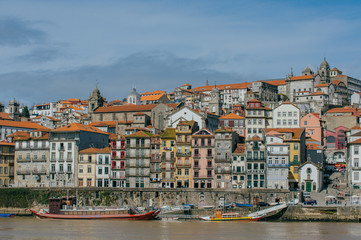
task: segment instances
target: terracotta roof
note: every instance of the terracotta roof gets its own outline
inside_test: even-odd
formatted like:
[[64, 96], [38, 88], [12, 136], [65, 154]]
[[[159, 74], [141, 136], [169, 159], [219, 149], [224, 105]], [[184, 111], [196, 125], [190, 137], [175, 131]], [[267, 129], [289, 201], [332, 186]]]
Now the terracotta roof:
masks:
[[354, 129], [361, 129], [361, 127], [356, 125], [355, 126], [350, 129], [356, 130]]
[[297, 76], [291, 77], [291, 80], [304, 80], [313, 79], [314, 76], [312, 75], [304, 75], [300, 76]]
[[347, 106], [343, 108], [335, 108], [327, 111], [327, 113], [343, 113], [350, 112], [354, 114], [356, 113], [356, 108], [348, 107]]
[[31, 134], [28, 133], [30, 132], [18, 131], [14, 133], [7, 136], [9, 138], [15, 137], [13, 138], [18, 137], [25, 137]]
[[222, 132], [232, 132], [232, 128], [230, 127], [222, 127], [220, 128], [216, 130], [215, 129], [215, 133]]
[[348, 77], [345, 75], [339, 75], [337, 76], [333, 76], [336, 77]]
[[151, 138], [149, 137], [153, 136], [153, 134], [148, 132], [142, 131], [138, 131], [130, 135], [127, 135], [126, 138], [134, 138], [136, 137], [139, 138], [137, 137], [142, 138]]
[[141, 99], [142, 103], [144, 101], [154, 101], [158, 100], [164, 95], [166, 94], [158, 94], [156, 95], [142, 96]]
[[329, 83], [322, 83], [324, 84], [319, 84], [314, 87], [327, 87], [331, 84]]
[[5, 126], [21, 128], [34, 129], [48, 129], [49, 131], [49, 128], [47, 128], [36, 123], [30, 122], [22, 122], [12, 121], [4, 120], [0, 120], [0, 126]]
[[15, 146], [15, 143], [6, 142], [4, 141], [0, 141], [0, 145], [3, 146]]
[[151, 111], [155, 106], [156, 108], [157, 104], [147, 104], [145, 105], [124, 105], [118, 106], [100, 107], [94, 111], [96, 112], [94, 113], [99, 113], [116, 112], [136, 112], [147, 111]]
[[284, 134], [276, 131], [269, 131], [269, 133], [268, 131], [266, 135], [269, 136], [273, 136], [282, 135]]
[[132, 116], [142, 116], [146, 114], [142, 112], [137, 112], [139, 113], [136, 113]]
[[[229, 84], [217, 85], [215, 86], [220, 90], [237, 89], [242, 89], [249, 88], [247, 87], [253, 84], [251, 83], [245, 82], [243, 83]], [[202, 86], [191, 89], [198, 92], [206, 91], [210, 91], [215, 87], [214, 85], [210, 85], [208, 86]]]
[[48, 116], [46, 117], [53, 121], [59, 122], [62, 120], [58, 119], [57, 119], [53, 117]]
[[322, 146], [319, 145], [314, 143], [308, 143], [306, 144], [307, 148], [307, 149], [312, 150], [318, 150], [323, 149]]
[[193, 127], [193, 126], [195, 123], [195, 121], [193, 120], [189, 121], [180, 121], [177, 125], [177, 126], [180, 125]]
[[263, 140], [256, 135], [254, 136], [250, 139], [246, 141], [259, 141]]
[[79, 154], [98, 154], [96, 153], [110, 154], [110, 152], [111, 152], [109, 147], [105, 147], [107, 148], [89, 148], [79, 151]]
[[335, 66], [332, 70], [331, 68], [331, 71], [339, 71]]
[[225, 115], [220, 117], [220, 119], [244, 119], [244, 117], [238, 115], [233, 113], [229, 113], [231, 114]]
[[[116, 123], [116, 121], [102, 121], [98, 122], [92, 122], [89, 124], [90, 126], [103, 127], [107, 126], [111, 127], [115, 127]], [[129, 124], [133, 123], [133, 121], [118, 121], [118, 124]]]
[[233, 153], [245, 153], [245, 144], [237, 144], [237, 146]]
[[175, 128], [169, 128], [165, 129], [165, 130], [163, 134], [161, 134], [161, 138], [168, 138], [175, 139], [176, 135], [175, 132]]
[[316, 117], [319, 118], [320, 118], [320, 114], [318, 113], [308, 113], [311, 114]]
[[[304, 130], [304, 128], [267, 128], [266, 131], [266, 133], [273, 131], [274, 131], [282, 133], [291, 133], [289, 132], [293, 133], [292, 139], [300, 139], [300, 137], [302, 133]], [[284, 140], [286, 141], [289, 139], [285, 140], [287, 139]]]
[[358, 139], [354, 141], [350, 142], [348, 143], [350, 144], [361, 144], [361, 138]]
[[12, 118], [10, 118], [9, 114], [4, 112], [0, 112], [0, 119], [5, 120], [12, 120]]
[[333, 83], [331, 84], [338, 85], [342, 82], [339, 80], [335, 80], [331, 81]]
[[109, 133], [102, 131], [95, 127], [88, 125], [81, 124], [79, 123], [72, 123], [72, 124], [56, 129], [51, 132], [78, 132], [83, 131], [96, 133], [109, 135]]
[[247, 102], [250, 103], [250, 102], [253, 103], [251, 102], [257, 103], [261, 103], [261, 101], [256, 99], [252, 99]]
[[315, 92], [309, 95], [328, 95], [322, 92]]
[[261, 81], [272, 85], [278, 86], [282, 85], [286, 85], [286, 81], [284, 80], [269, 80], [265, 81]]

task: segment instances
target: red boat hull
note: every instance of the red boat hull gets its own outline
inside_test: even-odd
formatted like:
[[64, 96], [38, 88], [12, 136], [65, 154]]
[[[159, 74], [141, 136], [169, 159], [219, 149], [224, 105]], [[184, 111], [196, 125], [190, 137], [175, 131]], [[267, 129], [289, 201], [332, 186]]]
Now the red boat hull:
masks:
[[114, 214], [94, 215], [69, 215], [57, 214], [43, 213], [35, 211], [30, 209], [30, 211], [38, 217], [41, 218], [63, 219], [112, 219], [133, 220], [151, 220], [155, 219], [160, 212], [160, 210], [154, 211], [149, 212], [144, 214]]

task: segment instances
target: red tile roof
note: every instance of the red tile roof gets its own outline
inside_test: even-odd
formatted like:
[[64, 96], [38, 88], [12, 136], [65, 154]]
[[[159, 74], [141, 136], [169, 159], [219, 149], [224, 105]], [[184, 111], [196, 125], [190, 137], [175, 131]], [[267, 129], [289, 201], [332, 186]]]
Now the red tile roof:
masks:
[[117, 112], [138, 112], [151, 111], [155, 106], [156, 108], [157, 104], [148, 104], [146, 105], [124, 105], [118, 106], [100, 107], [94, 111], [96, 112], [94, 113], [100, 113]]
[[291, 80], [305, 80], [312, 79], [315, 77], [312, 75], [304, 75], [300, 76], [297, 76], [291, 77]]
[[83, 131], [96, 133], [109, 135], [109, 133], [99, 130], [98, 128], [87, 125], [82, 124], [78, 123], [73, 123], [71, 124], [66, 126], [53, 130], [53, 132], [78, 132]]
[[343, 108], [335, 108], [327, 111], [327, 113], [345, 113], [349, 112], [353, 113], [353, 116], [356, 112], [356, 108], [348, 107], [347, 106]]
[[309, 95], [328, 95], [322, 92], [315, 92]]
[[286, 81], [284, 80], [270, 80], [266, 81], [261, 81], [269, 84], [270, 84], [275, 86], [286, 85]]
[[109, 147], [105, 147], [107, 148], [89, 148], [79, 151], [79, 154], [98, 154], [96, 153], [103, 154], [101, 153], [106, 154], [110, 154], [110, 152], [111, 152]]
[[322, 83], [324, 84], [319, 84], [314, 87], [327, 87], [331, 84], [329, 83]]
[[153, 134], [148, 132], [143, 131], [140, 131], [136, 132], [130, 135], [129, 135], [125, 137], [134, 138], [136, 137], [139, 138], [137, 137], [142, 138], [151, 138], [149, 137], [153, 136]]
[[[220, 85], [216, 85], [216, 87], [220, 90], [235, 89], [245, 89], [249, 87], [253, 83], [244, 82], [244, 83], [226, 84]], [[206, 91], [210, 91], [215, 87], [214, 85], [210, 85], [208, 86], [202, 86], [191, 89], [198, 92]]]
[[5, 120], [12, 120], [12, 118], [10, 118], [9, 114], [4, 112], [0, 112], [0, 119]]
[[233, 113], [229, 113], [231, 114], [225, 115], [220, 117], [220, 119], [244, 119], [244, 117], [238, 115]]
[[15, 143], [11, 143], [3, 141], [0, 141], [0, 145], [3, 146], [15, 146]]
[[0, 126], [5, 126], [21, 128], [34, 129], [40, 129], [45, 130], [45, 129], [49, 130], [49, 128], [47, 128], [36, 123], [30, 122], [22, 122], [12, 121], [4, 120], [0, 120]]
[[233, 153], [245, 153], [245, 144], [237, 144], [237, 146]]
[[141, 99], [142, 103], [144, 101], [154, 101], [158, 100], [164, 95], [166, 94], [158, 94], [156, 95], [142, 96]]

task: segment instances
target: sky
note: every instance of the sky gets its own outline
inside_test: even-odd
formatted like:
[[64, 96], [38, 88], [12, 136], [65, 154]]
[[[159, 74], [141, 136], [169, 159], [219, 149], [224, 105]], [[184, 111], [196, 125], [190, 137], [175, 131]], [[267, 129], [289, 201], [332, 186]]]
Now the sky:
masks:
[[316, 71], [325, 56], [331, 68], [338, 67], [344, 74], [361, 79], [361, 1], [278, 1], [220, 1], [216, 0], [182, 1], [163, 0], [155, 1], [120, 1], [110, 0], [94, 1], [90, 0], [6, 1], [0, 0], [0, 101], [6, 104], [14, 98], [28, 106], [70, 98], [87, 99], [96, 85], [107, 100], [124, 99], [134, 86], [139, 93], [157, 90], [171, 91], [185, 83], [201, 87], [208, 80], [210, 84], [238, 83], [248, 81], [283, 78], [292, 71], [298, 76], [307, 65]]

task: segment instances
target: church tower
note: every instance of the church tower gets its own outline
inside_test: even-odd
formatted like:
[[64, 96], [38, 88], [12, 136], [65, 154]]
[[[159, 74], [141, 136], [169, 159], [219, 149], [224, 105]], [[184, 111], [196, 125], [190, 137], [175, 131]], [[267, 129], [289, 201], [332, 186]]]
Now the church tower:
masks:
[[211, 92], [211, 100], [210, 100], [208, 105], [209, 107], [209, 111], [217, 115], [221, 115], [222, 113], [222, 105], [220, 97], [220, 92], [217, 87], [214, 87]]
[[19, 108], [19, 104], [15, 99], [15, 97], [13, 100], [9, 102], [9, 117], [13, 119], [15, 121], [19, 121], [20, 113]]
[[96, 85], [96, 87], [93, 91], [89, 99], [88, 100], [88, 105], [89, 103], [88, 110], [88, 114], [91, 116], [97, 108], [103, 106], [103, 105], [105, 101], [101, 94], [99, 90]]
[[320, 68], [318, 72], [321, 78], [321, 82], [324, 83], [329, 83], [330, 81], [330, 68], [328, 63], [324, 57], [324, 61], [321, 63]]
[[134, 89], [128, 94], [127, 99], [128, 104], [132, 104], [139, 105], [141, 102], [140, 94], [136, 91], [136, 88], [132, 88]]

